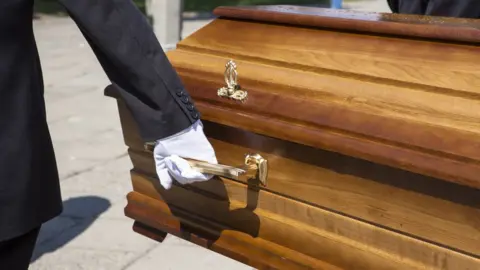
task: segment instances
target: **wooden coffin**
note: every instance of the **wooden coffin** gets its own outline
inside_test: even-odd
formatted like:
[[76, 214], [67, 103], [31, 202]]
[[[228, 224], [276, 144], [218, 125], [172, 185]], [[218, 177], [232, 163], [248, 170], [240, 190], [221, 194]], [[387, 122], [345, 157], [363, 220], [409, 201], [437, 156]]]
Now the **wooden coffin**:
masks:
[[[218, 18], [178, 44], [178, 48], [167, 55], [179, 73], [202, 115], [206, 133], [214, 147], [220, 164], [232, 166], [242, 164], [246, 153], [258, 153], [268, 161], [268, 179], [265, 187], [254, 177], [244, 181], [217, 177], [208, 182], [185, 186], [176, 185], [166, 192], [157, 181], [152, 154], [145, 150], [132, 117], [122, 101], [118, 100], [122, 128], [133, 166], [131, 171], [133, 190], [129, 195], [125, 215], [135, 220], [134, 231], [160, 241], [168, 232], [259, 269], [480, 269], [480, 22], [475, 20], [382, 14], [286, 6], [265, 6], [261, 7], [219, 7], [215, 12]], [[232, 70], [238, 72], [236, 87], [224, 97], [218, 90], [232, 80]], [[237, 68], [225, 66], [232, 59]]]

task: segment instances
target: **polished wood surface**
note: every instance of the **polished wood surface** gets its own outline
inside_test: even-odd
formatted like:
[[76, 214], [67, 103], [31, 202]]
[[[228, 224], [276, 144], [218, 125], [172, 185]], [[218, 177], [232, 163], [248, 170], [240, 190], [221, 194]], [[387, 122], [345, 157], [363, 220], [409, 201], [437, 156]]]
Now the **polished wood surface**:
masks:
[[[260, 135], [205, 121], [205, 131], [216, 150], [219, 161], [224, 164], [240, 164], [244, 153], [256, 151], [268, 158], [271, 170], [268, 188], [259, 188], [250, 184], [225, 179], [181, 187], [176, 185], [172, 190], [164, 191], [155, 177], [154, 163], [150, 153], [144, 151], [132, 118], [125, 106], [119, 103], [122, 125], [129, 128], [125, 135], [125, 141], [130, 147], [129, 153], [133, 164], [132, 179], [135, 192], [151, 198], [151, 206], [137, 205], [137, 197], [129, 197], [127, 215], [136, 221], [155, 217], [160, 222], [166, 218], [158, 215], [158, 211], [149, 208], [164, 202], [171, 209], [181, 209], [188, 213], [180, 214], [176, 212], [169, 218], [185, 220], [195, 215], [194, 223], [198, 217], [229, 226], [228, 231], [237, 232], [281, 246], [306, 254], [317, 263], [332, 264], [345, 269], [423, 269], [427, 267], [434, 269], [474, 269], [478, 266], [480, 210], [480, 194], [477, 190], [342, 155]], [[255, 253], [237, 260], [265, 269], [265, 265], [257, 265], [250, 260], [260, 260], [267, 264], [275, 264], [262, 253]], [[218, 242], [220, 232], [213, 236], [204, 229], [196, 234], [204, 241]], [[162, 224], [150, 224], [156, 228], [183, 237], [185, 232], [166, 230]], [[226, 254], [239, 252], [236, 247], [232, 247]], [[292, 268], [272, 267], [276, 269], [296, 269]], [[284, 227], [288, 220], [293, 225]], [[138, 212], [143, 213], [144, 219], [140, 218]], [[316, 243], [310, 239], [320, 239]], [[313, 269], [329, 269], [319, 267]], [[274, 261], [279, 257], [273, 256]]]
[[[246, 153], [259, 153], [268, 160], [270, 170], [267, 187], [261, 187], [254, 181], [235, 181], [216, 177], [211, 181], [164, 190], [156, 177], [153, 157], [144, 148], [135, 123], [124, 103], [117, 100], [124, 137], [133, 166], [131, 174], [133, 190], [128, 196], [127, 216], [135, 220], [134, 231], [161, 242], [168, 232], [260, 269], [480, 269], [480, 81], [477, 21], [409, 16], [392, 16], [386, 19], [375, 19], [379, 14], [342, 12], [294, 7], [275, 6], [251, 8], [220, 8], [215, 11], [220, 17], [181, 42], [177, 49], [168, 53], [170, 60], [179, 73], [202, 115], [206, 134], [215, 149], [219, 163], [233, 166], [241, 164]], [[248, 100], [239, 102], [217, 96], [217, 89], [224, 86], [224, 65], [230, 58], [237, 63], [241, 88], [248, 91]], [[116, 96], [109, 88], [107, 95]], [[456, 37], [452, 28], [459, 30]]]
[[328, 28], [346, 31], [356, 31], [369, 33], [397, 35], [421, 38], [431, 38], [463, 42], [480, 42], [480, 21], [473, 19], [456, 18], [446, 17], [429, 17], [417, 15], [411, 15], [384, 13], [374, 13], [345, 10], [282, 5], [274, 6], [220, 7], [214, 10], [214, 14], [221, 17], [258, 21], [281, 24], [296, 25], [300, 26]]
[[[152, 227], [159, 228], [164, 232], [168, 232], [188, 240], [205, 248], [211, 249], [224, 255], [246, 263], [259, 269], [314, 269], [337, 270], [341, 268], [315, 259], [258, 237], [253, 238], [247, 234], [214, 221], [210, 219], [198, 218], [193, 222], [191, 218], [199, 213], [186, 211], [170, 203], [168, 205], [159, 201], [157, 195], [155, 200], [142, 194], [154, 190], [152, 186], [142, 189], [142, 185], [149, 185], [150, 181], [133, 176], [134, 184], [140, 192], [133, 192], [128, 195], [129, 203], [126, 209], [126, 215]], [[210, 202], [194, 192], [179, 194], [183, 196], [193, 196], [191, 201], [180, 200], [192, 205], [213, 206], [215, 211], [219, 204]], [[145, 236], [155, 239], [156, 235], [144, 234]], [[203, 208], [203, 212], [209, 212], [210, 210]], [[169, 195], [176, 194], [173, 190]], [[227, 206], [223, 202], [220, 206]], [[199, 209], [192, 209], [198, 212]]]
[[[444, 182], [431, 178], [345, 156], [259, 135], [207, 122], [205, 122], [206, 131], [215, 149], [220, 162], [224, 164], [240, 164], [244, 153], [258, 152], [269, 160], [270, 172], [268, 186], [263, 189], [335, 211], [371, 223], [380, 225], [469, 253], [477, 253], [480, 249], [479, 233], [480, 217], [480, 191]], [[155, 175], [155, 169], [148, 153], [132, 150], [130, 154], [134, 167], [139, 168], [152, 177]], [[217, 190], [209, 187], [204, 190], [219, 196], [223, 196]], [[363, 237], [364, 232], [359, 232], [357, 237]], [[283, 212], [281, 208], [273, 212]], [[302, 220], [299, 216], [294, 220]], [[233, 198], [230, 196], [223, 199]]]
[[[192, 95], [198, 102], [206, 119], [211, 119], [256, 132], [331, 150], [406, 169], [478, 188], [480, 186], [480, 73], [477, 67], [480, 60], [480, 51], [477, 45], [456, 45], [445, 43], [362, 35], [315, 29], [294, 28], [283, 25], [262, 24], [228, 19], [218, 19], [179, 44], [179, 49], [170, 53], [170, 58], [180, 73]], [[223, 86], [223, 66], [229, 58], [234, 58], [238, 66], [240, 84], [249, 92], [248, 102], [239, 104], [216, 96], [216, 88]], [[242, 35], [223, 35], [233, 29]], [[288, 126], [296, 131], [281, 132]], [[264, 121], [261, 125], [254, 122]]]
[[[190, 226], [200, 226], [205, 223], [216, 222], [226, 227], [218, 228], [212, 225], [204, 225], [209, 227], [193, 231], [215, 243], [229, 232], [243, 236], [253, 242], [264, 241], [278, 247], [288, 247], [295, 251], [290, 254], [292, 260], [299, 264], [319, 269], [316, 265], [325, 265], [334, 264], [343, 269], [422, 269], [426, 267], [436, 269], [474, 269], [478, 264], [478, 260], [453, 251], [365, 223], [292, 200], [288, 200], [266, 191], [254, 191], [246, 189], [243, 185], [227, 180], [216, 183], [216, 179], [208, 186], [196, 185], [187, 189], [176, 187], [167, 193], [157, 192], [156, 181], [134, 173], [133, 180], [135, 192], [128, 197], [132, 202], [127, 208], [127, 215], [137, 220], [150, 220], [155, 217], [160, 225], [165, 222], [159, 211], [154, 209], [160, 205], [159, 200], [167, 202], [168, 208], [175, 213], [171, 214]], [[216, 185], [219, 191], [224, 187], [230, 200], [223, 200], [208, 193], [202, 193], [201, 190], [211, 190]], [[265, 262], [277, 260], [279, 253], [273, 251], [271, 256], [253, 254], [245, 260], [261, 260]], [[149, 200], [149, 204], [138, 205], [139, 198], [133, 194], [145, 194], [156, 200]], [[206, 219], [202, 222], [198, 220], [191, 224], [191, 216], [200, 216]], [[187, 212], [179, 212], [175, 209], [181, 209]], [[140, 209], [144, 214], [136, 214]], [[152, 226], [166, 226], [153, 224]], [[285, 267], [279, 267], [285, 269], [292, 269]], [[173, 231], [177, 235], [182, 235]]]

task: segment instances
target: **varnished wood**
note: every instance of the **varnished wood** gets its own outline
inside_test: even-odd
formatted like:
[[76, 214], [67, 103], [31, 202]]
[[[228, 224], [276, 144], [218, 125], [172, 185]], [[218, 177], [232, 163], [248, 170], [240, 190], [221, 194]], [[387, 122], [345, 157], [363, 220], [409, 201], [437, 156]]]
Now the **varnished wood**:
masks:
[[135, 221], [133, 227], [133, 231], [137, 233], [141, 234], [150, 238], [153, 240], [160, 242], [163, 242], [167, 236], [167, 234], [165, 231], [161, 231], [152, 227], [150, 227], [137, 221]]
[[[243, 153], [257, 151], [269, 160], [270, 174], [267, 190], [329, 209], [365, 221], [444, 245], [469, 253], [478, 253], [480, 249], [479, 233], [480, 219], [480, 191], [443, 182], [430, 178], [344, 156], [254, 134], [206, 122], [205, 129], [215, 149], [220, 162], [226, 164], [238, 164], [242, 161]], [[131, 150], [130, 155], [135, 168], [151, 176], [155, 176], [155, 168], [148, 153]], [[222, 197], [221, 190], [208, 186], [202, 190]]]
[[280, 5], [276, 6], [234, 7], [219, 7], [214, 10], [214, 14], [218, 16], [232, 18], [267, 22], [271, 23], [295, 25], [310, 27], [330, 28], [342, 31], [347, 30], [378, 34], [386, 34], [406, 36], [422, 38], [435, 38], [453, 41], [476, 42], [480, 42], [480, 24], [479, 20], [447, 17], [429, 17], [417, 15], [394, 14], [388, 13], [374, 13], [346, 10]]
[[[126, 215], [135, 220], [134, 230], [150, 238], [162, 240], [166, 233], [171, 233], [259, 269], [480, 269], [480, 73], [479, 26], [475, 20], [379, 14], [279, 6], [267, 7], [221, 7], [215, 11], [220, 17], [178, 44], [178, 48], [167, 53], [202, 115], [206, 134], [214, 148], [220, 163], [233, 166], [241, 164], [246, 153], [259, 153], [268, 160], [270, 169], [267, 187], [260, 187], [253, 181], [245, 182], [216, 178], [211, 181], [164, 190], [158, 182], [151, 153], [146, 152], [132, 117], [120, 99], [118, 105], [124, 137], [133, 166], [132, 175], [133, 192], [129, 194]], [[248, 100], [237, 102], [217, 96], [217, 89], [225, 85], [223, 75], [225, 64], [231, 58], [238, 64], [240, 86], [248, 92]], [[110, 88], [107, 94], [119, 98]]]
[[[219, 19], [180, 43], [179, 50], [170, 53], [170, 58], [180, 73], [195, 100], [204, 101], [208, 104], [199, 104], [206, 119], [228, 122], [234, 126], [303, 143], [406, 169], [478, 188], [480, 187], [480, 91], [480, 73], [476, 67], [480, 61], [480, 51], [477, 46], [458, 45], [353, 34], [313, 29], [292, 29], [284, 25], [261, 24], [227, 19]], [[215, 89], [222, 86], [223, 65], [232, 56], [239, 65], [240, 84], [250, 92], [248, 102], [239, 104], [217, 97]], [[243, 33], [240, 40], [235, 35], [222, 36], [230, 28]], [[296, 131], [284, 134], [285, 127], [294, 123]], [[287, 31], [292, 31], [292, 39], [283, 40]], [[252, 118], [265, 122], [260, 125], [253, 124]], [[443, 58], [449, 59], [449, 65], [443, 65]], [[256, 32], [247, 31], [255, 26]], [[230, 113], [235, 117], [222, 117]]]
[[259, 238], [253, 238], [240, 233], [234, 230], [230, 230], [222, 225], [199, 217], [193, 222], [189, 217], [196, 214], [186, 212], [182, 210], [145, 196], [140, 193], [133, 192], [128, 195], [129, 200], [129, 204], [126, 209], [127, 216], [153, 227], [160, 228], [166, 232], [171, 233], [179, 237], [189, 240], [194, 243], [251, 265], [259, 269], [312, 269], [337, 270], [342, 269], [321, 261], [315, 260], [297, 252], [283, 248], [283, 247]]
[[[144, 177], [140, 174], [133, 173], [133, 185], [136, 192], [167, 203], [174, 216], [182, 218], [183, 214], [176, 213], [174, 209], [182, 209], [195, 215], [202, 217], [210, 222], [217, 222], [226, 226], [223, 230], [232, 230], [282, 246], [287, 246], [307, 256], [349, 269], [350, 265], [355, 265], [355, 269], [422, 269], [424, 265], [436, 269], [457, 269], [472, 269], [479, 261], [458, 253], [442, 248], [365, 223], [354, 220], [344, 216], [314, 207], [264, 191], [248, 190], [241, 184], [225, 179], [222, 182], [215, 180], [207, 185], [217, 185], [217, 190], [224, 189], [228, 198], [214, 197], [194, 191], [198, 189], [204, 189], [201, 184], [187, 189], [180, 187], [174, 187], [170, 192], [156, 191], [160, 189], [156, 180]], [[134, 206], [137, 199], [129, 198]]]
[[[209, 84], [204, 81], [191, 80], [188, 75], [184, 76], [186, 84], [194, 86], [192, 94], [198, 101], [198, 106], [206, 119], [267, 135], [275, 133], [275, 137], [346, 154], [432, 176], [448, 181], [473, 187], [480, 188], [480, 163], [478, 157], [480, 145], [480, 137], [476, 134], [469, 132], [464, 132], [446, 127], [425, 126], [420, 123], [410, 122], [400, 119], [389, 119], [380, 115], [371, 114], [350, 110], [345, 107], [318, 103], [313, 105], [311, 101], [293, 97], [286, 102], [272, 95], [264, 99], [259, 98], [257, 106], [255, 98], [261, 97], [263, 93], [257, 93], [250, 89], [250, 105], [242, 106], [235, 104], [225, 104], [225, 107], [215, 106], [219, 103], [227, 103], [223, 100], [213, 103], [203, 103], [206, 98], [217, 99], [211, 92], [203, 91]], [[305, 115], [300, 119], [292, 119], [291, 115]], [[243, 113], [239, 115], [231, 109], [237, 109]], [[281, 108], [291, 108], [285, 111]], [[298, 124], [293, 126], [289, 123]]]

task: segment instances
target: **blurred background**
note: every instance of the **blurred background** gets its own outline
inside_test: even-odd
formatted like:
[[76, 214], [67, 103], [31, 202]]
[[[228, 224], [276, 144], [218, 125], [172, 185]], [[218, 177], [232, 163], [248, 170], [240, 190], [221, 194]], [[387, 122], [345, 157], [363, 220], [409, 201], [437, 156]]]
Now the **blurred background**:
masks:
[[[132, 221], [124, 216], [123, 209], [126, 204], [125, 195], [131, 191], [129, 172], [131, 165], [124, 144], [115, 100], [103, 96], [103, 89], [109, 82], [88, 45], [75, 24], [63, 11], [55, 0], [35, 0], [35, 12], [34, 29], [43, 68], [48, 120], [54, 144], [60, 176], [65, 211], [58, 217], [44, 225], [37, 243], [30, 270], [75, 270], [80, 269], [97, 270], [204, 269], [252, 269], [247, 266], [174, 237], [168, 237], [164, 243], [158, 243], [132, 232]], [[348, 0], [331, 2], [327, 0], [185, 0], [182, 5], [178, 0], [135, 0], [136, 4], [151, 20], [158, 38], [165, 49], [173, 49], [179, 40], [189, 35], [212, 20], [211, 11], [219, 5], [246, 5], [287, 4], [317, 6], [380, 12], [389, 12], [387, 0]]]
[[[208, 12], [212, 10], [216, 7], [223, 5], [231, 6], [236, 5], [259, 5], [282, 4], [309, 5], [326, 5], [330, 4], [330, 0], [183, 0], [184, 10], [187, 11], [204, 12]], [[57, 13], [62, 11], [56, 0], [36, 0], [36, 11], [44, 13]], [[134, 0], [135, 4], [142, 10], [145, 11], [146, 5], [147, 0]]]

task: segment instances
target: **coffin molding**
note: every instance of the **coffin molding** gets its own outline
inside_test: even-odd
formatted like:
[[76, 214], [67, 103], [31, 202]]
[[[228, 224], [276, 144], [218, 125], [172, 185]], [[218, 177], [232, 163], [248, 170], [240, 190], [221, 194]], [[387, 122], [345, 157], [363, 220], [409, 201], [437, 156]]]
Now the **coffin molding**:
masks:
[[[269, 162], [268, 184], [264, 186], [250, 180], [234, 180], [217, 177], [210, 181], [164, 190], [157, 179], [152, 154], [146, 151], [132, 115], [112, 87], [107, 88], [106, 95], [116, 98], [125, 142], [133, 167], [131, 171], [132, 188], [124, 214], [134, 220], [133, 230], [160, 242], [170, 233], [259, 269], [433, 269], [452, 270], [480, 269], [480, 69], [480, 24], [477, 20], [369, 13], [286, 6], [262, 6], [257, 7], [220, 7], [214, 11], [219, 17], [178, 44], [177, 49], [168, 52], [168, 56], [202, 115], [205, 132], [221, 164], [232, 166], [242, 164], [246, 153], [258, 153]], [[246, 95], [231, 96], [233, 92], [218, 92], [229, 83], [228, 77], [237, 84], [228, 89], [245, 91]], [[225, 72], [228, 61], [235, 67], [237, 77]]]

